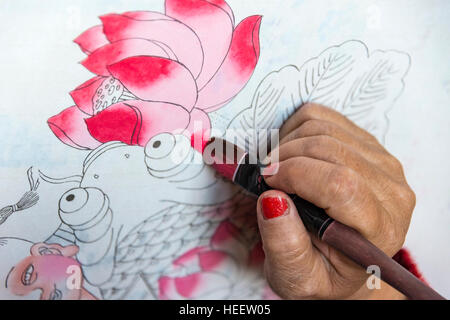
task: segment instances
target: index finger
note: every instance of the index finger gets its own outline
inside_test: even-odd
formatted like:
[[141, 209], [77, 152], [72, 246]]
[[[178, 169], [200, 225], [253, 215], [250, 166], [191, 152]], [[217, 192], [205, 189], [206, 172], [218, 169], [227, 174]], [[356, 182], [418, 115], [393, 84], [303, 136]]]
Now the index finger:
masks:
[[322, 105], [311, 103], [307, 103], [299, 108], [283, 125], [280, 130], [280, 138], [284, 137], [307, 121], [312, 120], [322, 120], [331, 122], [343, 128], [352, 134], [357, 136], [370, 143], [379, 144], [376, 138], [365, 130], [361, 128], [343, 115], [336, 111]]

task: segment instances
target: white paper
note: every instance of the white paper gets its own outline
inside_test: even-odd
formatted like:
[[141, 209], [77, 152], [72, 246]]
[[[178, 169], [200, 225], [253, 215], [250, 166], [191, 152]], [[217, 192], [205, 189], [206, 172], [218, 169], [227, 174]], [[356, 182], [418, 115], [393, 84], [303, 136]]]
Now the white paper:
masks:
[[[258, 240], [254, 218], [254, 203], [197, 161], [200, 154], [192, 150], [180, 156], [193, 162], [183, 167], [171, 162], [167, 154], [155, 154], [150, 142], [147, 147], [108, 142], [89, 155], [90, 150], [79, 150], [66, 145], [56, 138], [47, 124], [48, 119], [75, 104], [68, 93], [94, 75], [77, 63], [87, 56], [71, 41], [85, 30], [101, 23], [98, 16], [143, 9], [164, 14], [164, 1], [45, 1], [3, 1], [0, 5], [1, 32], [0, 71], [2, 78], [0, 110], [0, 209], [15, 204], [38, 180], [39, 201], [27, 209], [12, 213], [0, 227], [0, 237], [9, 239], [0, 249], [8, 248], [8, 258], [20, 261], [32, 245], [40, 242], [57, 243], [66, 249], [75, 243], [79, 250], [76, 258], [82, 264], [85, 289], [97, 298], [147, 298], [219, 298], [256, 299], [272, 297], [262, 277], [261, 266], [249, 268], [246, 264]], [[253, 73], [239, 94], [218, 110], [208, 113], [213, 129], [239, 128], [250, 129], [278, 128], [299, 104], [310, 101], [328, 104], [370, 131], [403, 163], [406, 176], [418, 198], [406, 243], [428, 282], [443, 295], [450, 295], [450, 278], [446, 274], [450, 261], [450, 254], [447, 250], [450, 202], [448, 195], [450, 176], [448, 157], [450, 78], [448, 59], [450, 48], [450, 5], [445, 1], [283, 1], [229, 1], [236, 25], [250, 15], [263, 15], [259, 32], [260, 55]], [[161, 135], [156, 140], [180, 146], [191, 143], [186, 137]], [[74, 201], [67, 201], [69, 195], [89, 199], [89, 207], [73, 207]], [[4, 280], [13, 265], [0, 258], [0, 280]], [[212, 272], [207, 272], [201, 261], [220, 262]], [[20, 298], [2, 287], [0, 298]], [[202, 274], [200, 287], [191, 283], [197, 274]], [[181, 290], [191, 285], [198, 291], [188, 292]], [[40, 298], [35, 291], [24, 298]], [[175, 283], [175, 278], [184, 279], [178, 288]], [[316, 71], [319, 78], [310, 77]]]

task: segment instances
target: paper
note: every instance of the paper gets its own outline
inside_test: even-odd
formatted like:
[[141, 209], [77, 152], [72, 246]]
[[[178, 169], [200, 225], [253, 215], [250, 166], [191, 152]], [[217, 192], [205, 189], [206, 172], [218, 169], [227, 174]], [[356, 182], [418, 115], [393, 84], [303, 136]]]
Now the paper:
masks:
[[[3, 130], [1, 175], [4, 188], [0, 200], [0, 298], [20, 299], [255, 299], [276, 298], [264, 279], [262, 269], [263, 254], [255, 221], [255, 202], [239, 189], [223, 179], [202, 162], [199, 145], [191, 146], [193, 136], [205, 140], [212, 135], [221, 135], [230, 128], [252, 133], [249, 147], [255, 150], [266, 137], [267, 129], [276, 129], [302, 104], [308, 102], [322, 103], [343, 113], [385, 143], [394, 122], [391, 115], [404, 95], [411, 101], [417, 94], [406, 89], [418, 78], [409, 76], [422, 46], [427, 45], [429, 34], [408, 45], [399, 35], [393, 36], [382, 23], [391, 24], [380, 12], [398, 12], [400, 7], [348, 1], [339, 5], [304, 1], [288, 1], [280, 8], [269, 1], [207, 1], [155, 0], [148, 3], [74, 3], [62, 5], [69, 22], [57, 15], [49, 26], [51, 40], [47, 44], [42, 31], [32, 45], [44, 49], [55, 48], [51, 58], [43, 58], [39, 65], [46, 73], [29, 90], [31, 97], [20, 94], [25, 81], [17, 74], [1, 88], [15, 97], [1, 111]], [[1, 40], [15, 49], [32, 44], [26, 38], [1, 35]], [[25, 12], [14, 2], [4, 2], [11, 16], [20, 17]], [[28, 55], [14, 55], [16, 68], [26, 68]], [[31, 103], [38, 99], [46, 100], [34, 112]], [[238, 143], [243, 144], [247, 137], [238, 134]], [[357, 32], [359, 24], [365, 27], [366, 33]], [[11, 51], [0, 53], [11, 60]], [[349, 23], [347, 16], [360, 17]], [[341, 28], [341, 35], [336, 37], [336, 27]], [[5, 74], [13, 74], [5, 64]], [[436, 25], [445, 19], [436, 18]]]

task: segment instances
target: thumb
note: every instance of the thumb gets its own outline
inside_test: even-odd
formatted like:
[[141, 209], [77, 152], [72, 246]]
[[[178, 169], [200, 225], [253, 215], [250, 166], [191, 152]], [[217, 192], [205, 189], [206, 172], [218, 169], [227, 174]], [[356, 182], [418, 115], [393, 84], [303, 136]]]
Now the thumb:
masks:
[[271, 190], [264, 193], [259, 197], [257, 205], [257, 218], [265, 255], [265, 269], [266, 277], [273, 290], [283, 298], [287, 298], [298, 297], [300, 292], [307, 284], [305, 280], [310, 279], [316, 256], [311, 240], [310, 236], [303, 224], [296, 208], [291, 199], [283, 192], [275, 190]]

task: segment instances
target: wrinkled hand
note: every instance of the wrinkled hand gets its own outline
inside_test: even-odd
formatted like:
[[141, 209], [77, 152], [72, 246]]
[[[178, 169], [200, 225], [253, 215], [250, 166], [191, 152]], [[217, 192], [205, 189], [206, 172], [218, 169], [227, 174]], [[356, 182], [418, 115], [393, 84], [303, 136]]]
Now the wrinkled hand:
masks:
[[401, 163], [383, 148], [373, 136], [337, 112], [322, 106], [310, 104], [300, 108], [281, 128], [280, 135], [278, 172], [264, 177], [270, 187], [287, 192], [271, 190], [261, 195], [258, 201], [258, 221], [265, 253], [265, 273], [271, 287], [280, 297], [290, 299], [396, 299], [404, 296], [382, 281], [380, 290], [368, 289], [366, 282], [370, 274], [337, 251], [307, 232], [293, 204], [285, 193], [294, 193], [324, 209], [329, 216], [355, 229], [386, 253], [392, 257], [403, 245], [415, 203], [415, 195], [406, 182]]

